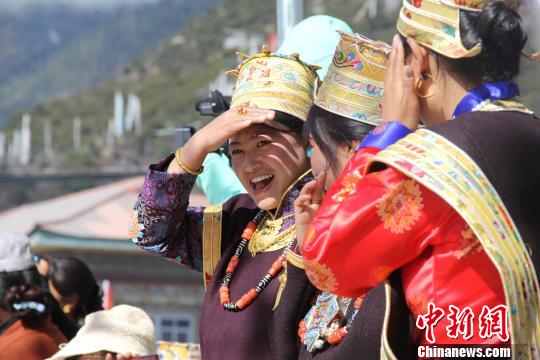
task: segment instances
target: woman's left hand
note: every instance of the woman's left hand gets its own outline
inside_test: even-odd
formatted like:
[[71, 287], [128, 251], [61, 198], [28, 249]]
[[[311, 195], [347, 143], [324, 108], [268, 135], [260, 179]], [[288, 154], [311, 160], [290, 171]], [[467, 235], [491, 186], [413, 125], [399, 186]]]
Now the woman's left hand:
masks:
[[324, 197], [324, 189], [326, 177], [326, 172], [322, 171], [315, 180], [312, 180], [303, 187], [299, 195], [294, 202], [295, 220], [298, 247], [300, 250], [307, 230], [307, 228], [315, 216], [320, 207], [320, 205]]

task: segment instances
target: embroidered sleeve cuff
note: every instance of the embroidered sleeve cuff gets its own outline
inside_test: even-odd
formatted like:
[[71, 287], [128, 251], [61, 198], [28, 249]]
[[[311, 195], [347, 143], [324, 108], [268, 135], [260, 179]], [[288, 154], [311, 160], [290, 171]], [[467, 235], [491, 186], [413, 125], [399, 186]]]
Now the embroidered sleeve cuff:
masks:
[[157, 209], [164, 209], [173, 210], [178, 208], [183, 205], [188, 206], [190, 194], [195, 182], [196, 176], [188, 174], [170, 174], [166, 172], [166, 168], [174, 155], [167, 157], [167, 158], [158, 164], [150, 166], [146, 176], [142, 191], [140, 195], [145, 204]]
[[366, 147], [374, 147], [380, 149], [384, 149], [411, 133], [413, 132], [408, 128], [400, 123], [396, 122], [388, 122], [380, 125], [375, 128], [364, 138], [362, 142], [359, 146], [357, 150], [362, 149]]

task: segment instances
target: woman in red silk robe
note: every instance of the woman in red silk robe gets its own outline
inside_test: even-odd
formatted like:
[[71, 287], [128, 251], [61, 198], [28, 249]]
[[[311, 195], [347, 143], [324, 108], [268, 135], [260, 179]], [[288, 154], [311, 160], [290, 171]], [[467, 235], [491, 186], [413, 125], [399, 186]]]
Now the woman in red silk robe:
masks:
[[[387, 167], [380, 163], [370, 164], [371, 158], [400, 138], [415, 130], [420, 116], [428, 126], [435, 125], [433, 132], [450, 139], [474, 159], [488, 175], [510, 211], [525, 241], [536, 241], [540, 227], [521, 222], [520, 214], [528, 218], [540, 202], [537, 190], [518, 208], [506, 195], [508, 186], [492, 175], [491, 168], [501, 160], [500, 175], [516, 180], [521, 175], [539, 180], [538, 165], [526, 175], [502, 164], [502, 159], [497, 159], [501, 138], [520, 144], [520, 153], [528, 153], [537, 147], [540, 131], [538, 120], [520, 104], [512, 100], [518, 87], [509, 82], [517, 75], [524, 36], [518, 14], [501, 2], [487, 4], [479, 13], [459, 9], [458, 14], [461, 18], [461, 40], [470, 54], [449, 53], [448, 47], [424, 43], [421, 31], [414, 33], [398, 28], [402, 34], [411, 36], [407, 41], [409, 55], [405, 53], [402, 42], [396, 35], [386, 79], [383, 112], [386, 123], [378, 127], [362, 143], [359, 151], [351, 160], [340, 177], [329, 190], [317, 215], [307, 231], [302, 250], [307, 274], [318, 288], [343, 296], [355, 297], [365, 293], [386, 279], [395, 270], [400, 270], [408, 306], [415, 317], [420, 344], [508, 344], [510, 340], [508, 321], [515, 306], [508, 303], [501, 274], [472, 229], [446, 198], [442, 198], [433, 190], [445, 185], [435, 183], [429, 188], [415, 180], [424, 176], [414, 162], [394, 162], [400, 166]], [[534, 354], [538, 341], [538, 314], [530, 313], [531, 320], [524, 331], [528, 333], [523, 353]], [[533, 301], [537, 307], [537, 282], [532, 281]], [[412, 19], [409, 10], [413, 3], [401, 10], [405, 18]], [[409, 144], [409, 150], [425, 154], [433, 149], [416, 149]], [[482, 44], [477, 55], [471, 54], [477, 41]], [[484, 98], [477, 96], [477, 86], [483, 91]], [[423, 7], [422, 2], [414, 2], [414, 7]], [[505, 305], [511, 306], [511, 312], [505, 313]], [[442, 168], [445, 163], [434, 163]], [[526, 179], [522, 188], [528, 187]], [[443, 121], [454, 117], [452, 122]]]

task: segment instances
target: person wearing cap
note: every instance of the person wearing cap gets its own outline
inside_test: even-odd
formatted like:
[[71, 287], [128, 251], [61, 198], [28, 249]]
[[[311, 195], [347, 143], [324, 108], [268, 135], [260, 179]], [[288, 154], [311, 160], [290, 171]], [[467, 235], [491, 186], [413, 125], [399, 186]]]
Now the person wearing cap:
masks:
[[[286, 279], [281, 276], [285, 250], [296, 247], [293, 203], [301, 188], [312, 179], [306, 152], [306, 143], [302, 136], [303, 127], [318, 85], [317, 68], [301, 61], [298, 54], [276, 55], [263, 47], [263, 52], [252, 56], [241, 55], [243, 60], [232, 74], [238, 76], [230, 109], [201, 129], [180, 149], [157, 165], [151, 165], [133, 213], [130, 234], [133, 242], [142, 248], [203, 273], [207, 288], [200, 321], [200, 340], [203, 359], [275, 359], [270, 347], [270, 337], [268, 326], [277, 297], [279, 284]], [[202, 163], [207, 154], [222, 145], [225, 141], [229, 141], [233, 169], [248, 193], [235, 196], [221, 205], [205, 208], [188, 206], [189, 196], [197, 175], [203, 171]], [[306, 307], [312, 294], [306, 293]]]
[[35, 267], [28, 237], [21, 234], [2, 232], [0, 236], [0, 287], [0, 359], [7, 360], [14, 359], [41, 360], [55, 353], [59, 345], [67, 340], [50, 319], [51, 303], [42, 290], [40, 276]]
[[[385, 70], [391, 48], [387, 44], [371, 40], [361, 35], [339, 32], [340, 39], [325, 77], [307, 119], [305, 133], [309, 140], [310, 163], [317, 180], [307, 184], [295, 201], [297, 236], [300, 241], [303, 237], [307, 226], [320, 206], [317, 200], [312, 199], [311, 193], [321, 191], [315, 187], [329, 188], [340, 174], [362, 140], [382, 119], [383, 82]], [[387, 319], [387, 330], [384, 335], [389, 335], [392, 346], [401, 360], [410, 356], [411, 347], [407, 337], [401, 335], [409, 331], [409, 315], [401, 288], [399, 276], [393, 276], [391, 280], [379, 285], [361, 297], [355, 298], [341, 297], [326, 291], [319, 293], [314, 304], [295, 325], [302, 345], [298, 359], [351, 359], [361, 356], [366, 359], [375, 359], [379, 357], [384, 320]], [[282, 296], [295, 304], [294, 297], [301, 295], [295, 288], [306, 278], [301, 254], [287, 252], [287, 281]], [[292, 309], [281, 304], [275, 309], [276, 315]], [[273, 322], [280, 318], [286, 319], [294, 317], [294, 313], [288, 316], [274, 317]], [[275, 327], [283, 327], [280, 323]]]
[[108, 310], [96, 311], [86, 316], [84, 324], [73, 339], [63, 346], [52, 356], [46, 360], [72, 360], [76, 359], [87, 360], [130, 359], [134, 357], [143, 357], [148, 360], [153, 359], [158, 359], [154, 325], [147, 313], [142, 309], [128, 305], [118, 305]]
[[[342, 174], [328, 191], [317, 214], [306, 231], [302, 251], [307, 274], [318, 288], [343, 296], [360, 297], [399, 269], [408, 306], [415, 318], [419, 345], [442, 344], [479, 344], [512, 346], [512, 357], [522, 359], [538, 358], [540, 348], [540, 316], [538, 283], [540, 224], [536, 219], [540, 205], [540, 163], [537, 155], [540, 151], [540, 121], [517, 99], [518, 87], [512, 81], [519, 72], [520, 59], [526, 37], [513, 3], [501, 1], [404, 0], [397, 27], [406, 42], [395, 36], [384, 83], [383, 124], [374, 129], [363, 141]], [[380, 357], [391, 358], [395, 355], [384, 345]], [[313, 192], [312, 199], [318, 201], [323, 194]], [[426, 127], [418, 130], [420, 118]]]

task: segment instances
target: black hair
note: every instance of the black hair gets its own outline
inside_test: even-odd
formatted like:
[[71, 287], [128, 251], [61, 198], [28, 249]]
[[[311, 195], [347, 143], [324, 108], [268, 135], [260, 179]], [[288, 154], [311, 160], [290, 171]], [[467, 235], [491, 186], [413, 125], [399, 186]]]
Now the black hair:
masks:
[[41, 286], [41, 277], [35, 267], [18, 271], [0, 272], [0, 306], [18, 319], [21, 319], [26, 326], [33, 322], [38, 322], [48, 317], [50, 313], [50, 303]]
[[309, 112], [305, 128], [304, 134], [307, 139], [311, 136], [325, 157], [327, 162], [335, 173], [338, 174], [342, 171], [339, 167], [336, 151], [338, 146], [351, 141], [360, 141], [375, 127], [368, 124], [332, 113], [313, 104]]
[[293, 132], [299, 135], [303, 133], [305, 122], [297, 117], [281, 111], [275, 111], [275, 116], [273, 121], [278, 123], [279, 125], [286, 129], [285, 131]]
[[519, 74], [522, 52], [527, 40], [520, 15], [502, 1], [491, 1], [480, 12], [460, 11], [460, 27], [462, 43], [468, 50], [481, 42], [482, 50], [480, 54], [472, 58], [452, 59], [443, 58], [443, 63], [453, 72], [460, 75], [468, 83], [477, 84], [487, 82], [509, 81], [513, 79]]
[[74, 311], [74, 316], [78, 318], [83, 318], [88, 314], [99, 310], [103, 310], [102, 303], [102, 292], [100, 287], [97, 283], [93, 274], [87, 265], [78, 258], [70, 256], [50, 257], [48, 277], [57, 291], [64, 297], [74, 294], [79, 294], [79, 302]]

